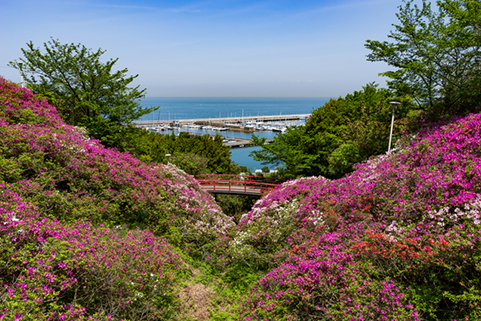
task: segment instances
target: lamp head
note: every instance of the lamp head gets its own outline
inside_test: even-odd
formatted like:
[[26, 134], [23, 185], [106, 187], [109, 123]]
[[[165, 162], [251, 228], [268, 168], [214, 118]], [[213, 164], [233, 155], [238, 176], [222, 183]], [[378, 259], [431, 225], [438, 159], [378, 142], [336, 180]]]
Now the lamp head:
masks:
[[398, 102], [392, 101], [390, 103], [393, 108], [394, 108], [400, 105], [402, 103]]

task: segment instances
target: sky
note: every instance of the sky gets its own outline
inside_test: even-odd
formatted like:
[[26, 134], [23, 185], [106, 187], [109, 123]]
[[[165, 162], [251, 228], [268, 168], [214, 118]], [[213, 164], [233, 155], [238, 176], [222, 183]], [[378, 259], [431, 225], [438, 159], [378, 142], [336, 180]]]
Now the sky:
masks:
[[134, 84], [146, 88], [148, 97], [339, 97], [360, 89], [367, 83], [375, 82], [385, 87], [386, 78], [377, 75], [391, 68], [383, 62], [367, 62], [366, 56], [369, 52], [364, 46], [366, 40], [386, 40], [393, 23], [397, 23], [396, 13], [402, 0], [269, 0], [263, 1], [241, 0], [169, 0], [165, 1], [143, 0], [0, 0], [0, 76], [15, 82], [20, 82], [19, 72], [6, 64], [22, 56], [21, 48], [26, 48], [26, 43], [31, 42], [40, 49], [51, 37], [63, 43], [81, 44], [93, 50], [100, 48], [107, 50], [101, 59], [120, 58], [115, 66], [119, 69], [127, 68], [129, 76], [138, 74]]

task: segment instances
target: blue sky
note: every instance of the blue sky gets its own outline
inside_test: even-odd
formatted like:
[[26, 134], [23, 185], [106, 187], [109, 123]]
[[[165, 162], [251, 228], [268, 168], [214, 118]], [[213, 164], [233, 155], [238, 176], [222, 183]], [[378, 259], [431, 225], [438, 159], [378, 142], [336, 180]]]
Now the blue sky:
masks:
[[117, 68], [128, 68], [130, 74], [140, 74], [135, 83], [147, 89], [147, 96], [181, 97], [217, 96], [234, 97], [338, 97], [359, 89], [367, 83], [375, 81], [383, 86], [386, 80], [377, 73], [390, 69], [386, 64], [366, 62], [365, 39], [386, 40], [392, 24], [397, 22], [395, 15], [402, 0], [392, 0], [286, 1], [210, 0], [203, 1], [101, 0], [0, 0], [0, 44], [0, 76], [19, 82], [19, 72], [7, 66], [8, 62], [21, 56], [21, 49], [30, 40], [39, 48], [52, 37], [63, 43], [80, 43], [91, 49], [106, 49], [105, 58], [119, 58]]

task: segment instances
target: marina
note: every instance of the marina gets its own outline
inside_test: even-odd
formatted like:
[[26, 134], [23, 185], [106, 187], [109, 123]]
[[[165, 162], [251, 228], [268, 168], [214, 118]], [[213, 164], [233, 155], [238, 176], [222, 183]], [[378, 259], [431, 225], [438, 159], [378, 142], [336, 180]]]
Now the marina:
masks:
[[[298, 98], [273, 98], [266, 97], [262, 98], [230, 97], [152, 97], [142, 100], [142, 107], [158, 107], [158, 109], [142, 116], [132, 124], [138, 127], [157, 133], [179, 135], [182, 131], [194, 136], [211, 135], [221, 135], [224, 145], [230, 147], [233, 161], [248, 168], [253, 172], [267, 166], [255, 160], [250, 156], [251, 152], [262, 148], [252, 144], [252, 135], [266, 139], [268, 143], [274, 139], [276, 135], [286, 131], [291, 126], [304, 125], [311, 115], [314, 109], [329, 101], [330, 97]], [[274, 170], [275, 166], [268, 165], [269, 169]]]
[[277, 133], [282, 133], [286, 131], [288, 126], [292, 126], [304, 124], [307, 119], [309, 118], [310, 114], [300, 114], [302, 115], [264, 116], [260, 119], [257, 117], [247, 117], [237, 118], [233, 117], [223, 118], [197, 119], [188, 119], [176, 121], [139, 121], [135, 122], [136, 126], [150, 131], [167, 134], [172, 132], [177, 135], [181, 132], [186, 132], [194, 136], [209, 135], [213, 136], [220, 134], [223, 138], [223, 144], [232, 148], [252, 146], [251, 141], [252, 134], [256, 134], [259, 137], [267, 139], [267, 142], [271, 141]]
[[228, 117], [210, 118], [187, 119], [171, 120], [140, 120], [133, 122], [137, 127], [158, 126], [162, 127], [177, 126], [181, 127], [186, 125], [189, 126], [195, 125], [200, 126], [210, 126], [218, 128], [224, 128], [221, 126], [227, 125], [231, 127], [240, 126], [243, 124], [249, 128], [255, 129], [255, 125], [261, 125], [265, 123], [278, 122], [300, 121], [304, 121], [309, 118], [311, 114], [294, 114], [290, 115], [279, 115], [257, 116]]

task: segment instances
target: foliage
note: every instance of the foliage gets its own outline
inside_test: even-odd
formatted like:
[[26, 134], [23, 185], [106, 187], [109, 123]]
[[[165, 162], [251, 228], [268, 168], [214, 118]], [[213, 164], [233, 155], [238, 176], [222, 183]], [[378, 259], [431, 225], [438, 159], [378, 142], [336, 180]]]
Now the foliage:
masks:
[[260, 151], [255, 151], [250, 154], [255, 160], [264, 162], [261, 164], [271, 164], [274, 166], [278, 167], [284, 178], [292, 178], [307, 169], [305, 165], [310, 163], [310, 159], [309, 155], [303, 153], [303, 150], [299, 147], [299, 143], [305, 130], [305, 128], [301, 126], [293, 126], [291, 127], [287, 127], [286, 133], [282, 134], [277, 133], [274, 139], [270, 144], [266, 144], [266, 139], [257, 137], [256, 134], [252, 135], [252, 140], [255, 145], [263, 147]]
[[209, 158], [201, 156], [193, 153], [178, 153], [180, 154], [175, 154], [170, 158], [170, 162], [172, 163], [189, 174], [194, 175], [205, 174], [207, 173], [208, 159]]
[[[389, 102], [393, 99], [390, 90], [377, 88], [376, 84], [369, 84], [364, 86], [362, 91], [356, 91], [336, 100], [332, 99], [322, 107], [314, 110], [305, 126], [289, 127], [285, 134], [277, 134], [272, 143], [265, 145], [265, 139], [260, 139], [253, 134], [253, 141], [263, 149], [252, 153], [254, 159], [280, 166], [279, 174], [286, 178], [294, 178], [301, 176], [320, 175], [331, 178], [338, 178], [352, 171], [353, 165], [373, 155], [377, 155], [387, 151], [392, 108]], [[403, 99], [403, 103], [397, 110], [397, 119], [394, 135], [399, 136], [401, 123], [398, 118], [404, 118], [412, 107], [409, 102]]]
[[328, 173], [335, 177], [351, 171], [353, 162], [359, 162], [361, 159], [360, 152], [357, 146], [348, 143], [344, 143], [335, 149], [330, 155], [328, 159]]
[[[116, 320], [175, 319], [179, 304], [175, 284], [185, 280], [184, 261], [167, 243], [177, 246], [189, 264], [194, 260], [206, 269], [195, 281], [217, 284], [215, 303], [226, 302], [238, 310], [212, 310], [212, 318], [219, 320], [443, 320], [479, 319], [481, 315], [481, 115], [470, 115], [447, 124], [441, 124], [401, 139], [394, 153], [370, 158], [367, 162], [357, 165], [354, 172], [336, 181], [314, 176], [286, 182], [254, 204], [252, 211], [243, 215], [237, 227], [190, 176], [170, 165], [143, 163], [128, 154], [105, 148], [97, 140], [85, 138], [80, 129], [64, 123], [51, 105], [31, 93], [0, 78], [0, 290], [0, 318], [52, 320], [73, 319]], [[363, 146], [352, 139], [339, 149], [338, 154], [358, 153]], [[350, 125], [338, 130], [345, 135], [356, 124], [351, 120]], [[343, 98], [337, 107], [350, 106]], [[336, 120], [334, 109], [325, 114]]]
[[389, 85], [400, 96], [405, 94], [415, 99], [422, 108], [434, 108], [443, 113], [449, 111], [451, 115], [464, 114], [474, 111], [481, 100], [480, 88], [481, 72], [479, 65], [481, 61], [481, 24], [479, 20], [481, 13], [481, 3], [476, 0], [453, 0], [437, 1], [438, 7], [433, 9], [429, 1], [423, 0], [421, 6], [414, 5], [412, 0], [404, 0], [404, 5], [400, 6], [397, 15], [399, 25], [393, 25], [395, 29], [388, 36], [392, 42], [367, 40], [366, 47], [372, 51], [367, 57], [369, 61], [383, 61], [396, 69], [392, 71], [387, 71], [381, 74], [390, 78]]
[[142, 320], [146, 315], [162, 320], [170, 320], [175, 311], [174, 307], [178, 300], [174, 292], [174, 284], [181, 274], [177, 271], [183, 267], [182, 260], [165, 241], [146, 231], [128, 231], [121, 229], [96, 228], [86, 221], [64, 225], [55, 219], [41, 218], [41, 213], [35, 205], [24, 201], [21, 197], [5, 185], [1, 184], [2, 192], [0, 196], [0, 286], [0, 318], [7, 320], [21, 319], [36, 320], [84, 320], [92, 317], [96, 320]]
[[[82, 45], [68, 44], [61, 44], [58, 40], [52, 39], [43, 45], [46, 52], [34, 47], [32, 42], [27, 43], [27, 49], [21, 49], [24, 56], [17, 61], [10, 62], [10, 66], [22, 70], [25, 74], [27, 85], [34, 92], [46, 97], [50, 103], [55, 105], [61, 116], [67, 124], [84, 127], [88, 130], [89, 134], [98, 139], [106, 146], [116, 146], [121, 145], [123, 128], [133, 120], [156, 109], [140, 107], [139, 99], [144, 97], [145, 89], [140, 90], [138, 86], [131, 88], [129, 86], [137, 76], [127, 76], [128, 69], [123, 69], [115, 71], [114, 66], [118, 59], [111, 59], [105, 63], [100, 60], [105, 51], [100, 49], [94, 52]], [[18, 65], [23, 62], [22, 68]]]
[[125, 149], [138, 157], [148, 157], [147, 160], [157, 163], [167, 163], [166, 154], [172, 154], [170, 161], [192, 175], [207, 173], [220, 173], [218, 174], [237, 173], [241, 170], [231, 159], [230, 147], [224, 145], [220, 135], [212, 136], [208, 135], [200, 136], [192, 136], [187, 133], [180, 133], [178, 137], [174, 135], [163, 135], [137, 128], [132, 127], [127, 130], [125, 137], [126, 142]]
[[62, 320], [66, 319], [125, 320], [170, 320], [178, 313], [177, 282], [184, 278], [182, 259], [167, 242], [180, 248], [187, 254], [203, 259], [213, 253], [217, 241], [229, 237], [230, 230], [234, 225], [230, 217], [225, 216], [209, 194], [205, 193], [194, 179], [174, 166], [159, 164], [144, 164], [127, 153], [103, 147], [97, 140], [86, 138], [82, 129], [64, 123], [54, 108], [45, 100], [0, 78], [0, 289], [0, 318], [11, 319]]
[[243, 216], [231, 246], [229, 260], [255, 264], [260, 261], [269, 265], [271, 270], [250, 292], [249, 298], [245, 300], [240, 319], [251, 320], [324, 320], [328, 319], [343, 320], [478, 320], [481, 316], [481, 233], [481, 115], [477, 114], [459, 120], [454, 123], [425, 130], [406, 140], [399, 152], [376, 157], [358, 166], [352, 174], [338, 180], [328, 180], [322, 177], [303, 178], [287, 182], [256, 203], [252, 211]]
[[233, 217], [235, 222], [238, 222], [242, 214], [249, 212], [254, 204], [256, 200], [250, 196], [238, 195], [220, 194], [216, 194], [215, 197], [216, 202], [221, 208], [223, 212], [227, 215]]
[[[149, 165], [141, 162], [127, 153], [121, 153], [114, 149], [108, 149], [78, 133], [76, 128], [63, 123], [51, 105], [1, 79], [0, 88], [2, 94], [0, 136], [2, 143], [0, 147], [0, 181], [11, 184], [10, 188], [29, 201], [37, 205], [43, 215], [56, 218], [63, 222], [75, 222], [79, 219], [87, 219], [95, 224], [104, 223], [108, 226], [123, 225], [134, 227], [148, 228], [157, 235], [162, 235], [175, 245], [181, 245], [191, 253], [199, 251], [202, 246], [212, 242], [218, 235], [225, 235], [233, 224], [231, 219], [223, 214], [211, 195], [205, 193], [194, 179], [172, 166], [160, 164]], [[37, 123], [23, 124], [17, 122], [24, 114], [25, 109], [37, 114]]]

